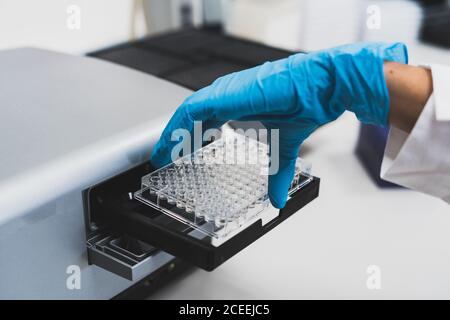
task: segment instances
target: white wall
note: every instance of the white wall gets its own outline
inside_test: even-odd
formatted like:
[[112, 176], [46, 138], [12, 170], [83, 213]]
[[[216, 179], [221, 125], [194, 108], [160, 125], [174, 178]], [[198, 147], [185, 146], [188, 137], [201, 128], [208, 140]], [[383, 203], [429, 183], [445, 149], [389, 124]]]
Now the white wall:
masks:
[[[34, 46], [77, 54], [126, 40], [132, 35], [132, 12], [135, 4], [134, 0], [9, 0], [0, 0], [0, 49], [23, 46]], [[68, 19], [74, 16], [66, 11], [71, 4], [80, 7], [80, 29], [71, 30], [67, 25]]]
[[[416, 44], [422, 11], [418, 3], [408, 0], [266, 0], [241, 0], [228, 2], [225, 30], [231, 34], [260, 41], [270, 45], [282, 47], [293, 50], [312, 51], [358, 41], [403, 41], [409, 45]], [[376, 22], [375, 26], [367, 22]]]

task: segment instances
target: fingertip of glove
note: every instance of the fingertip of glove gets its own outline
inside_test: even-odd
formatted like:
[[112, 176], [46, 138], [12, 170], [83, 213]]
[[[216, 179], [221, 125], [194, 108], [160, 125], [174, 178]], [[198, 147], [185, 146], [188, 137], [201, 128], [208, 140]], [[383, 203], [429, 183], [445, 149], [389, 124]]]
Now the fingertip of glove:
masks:
[[288, 188], [285, 188], [284, 183], [281, 181], [274, 181], [272, 180], [269, 186], [268, 195], [272, 205], [277, 208], [280, 209], [284, 208], [285, 205], [287, 201], [288, 193]]
[[158, 158], [157, 156], [153, 156], [153, 154], [150, 158], [150, 163], [153, 167], [157, 168], [161, 167], [161, 162]]
[[165, 165], [166, 164], [166, 160], [164, 154], [161, 149], [157, 145], [153, 150], [150, 157], [150, 162], [155, 168], [159, 168]]
[[276, 208], [280, 209], [284, 208], [286, 204], [287, 196], [285, 197], [278, 195], [279, 194], [275, 195], [269, 193], [269, 198], [272, 205]]
[[[284, 157], [280, 157], [279, 162], [279, 166], [276, 174], [269, 175], [269, 185], [268, 192], [269, 198], [273, 206], [280, 209], [284, 207], [287, 201], [289, 188], [294, 177], [296, 158], [292, 159], [288, 159]], [[298, 149], [295, 147], [295, 154], [298, 154]]]

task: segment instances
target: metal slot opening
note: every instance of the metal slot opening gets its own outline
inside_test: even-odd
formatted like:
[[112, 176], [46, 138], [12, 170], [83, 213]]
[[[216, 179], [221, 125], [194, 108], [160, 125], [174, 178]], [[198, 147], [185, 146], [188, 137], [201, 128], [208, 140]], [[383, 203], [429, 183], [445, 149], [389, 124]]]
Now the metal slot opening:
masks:
[[166, 253], [161, 251], [146, 243], [131, 237], [126, 234], [119, 234], [106, 232], [102, 232], [88, 239], [87, 243], [89, 262], [105, 269], [129, 280], [136, 280], [145, 276], [165, 264], [171, 261], [173, 257]]

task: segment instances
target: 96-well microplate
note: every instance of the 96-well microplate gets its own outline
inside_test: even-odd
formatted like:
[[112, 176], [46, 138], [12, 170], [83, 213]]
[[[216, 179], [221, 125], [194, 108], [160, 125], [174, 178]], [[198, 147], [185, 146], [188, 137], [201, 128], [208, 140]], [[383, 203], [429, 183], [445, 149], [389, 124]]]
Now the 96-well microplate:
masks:
[[[236, 232], [258, 219], [260, 214], [269, 206], [268, 193], [268, 185], [269, 149], [267, 145], [245, 136], [230, 131], [220, 139], [196, 151], [192, 154], [184, 157], [143, 177], [140, 190], [133, 195], [136, 199], [196, 229], [209, 236], [219, 239]], [[296, 164], [295, 175], [290, 188], [289, 194], [291, 194], [311, 181], [310, 165], [298, 157]]]

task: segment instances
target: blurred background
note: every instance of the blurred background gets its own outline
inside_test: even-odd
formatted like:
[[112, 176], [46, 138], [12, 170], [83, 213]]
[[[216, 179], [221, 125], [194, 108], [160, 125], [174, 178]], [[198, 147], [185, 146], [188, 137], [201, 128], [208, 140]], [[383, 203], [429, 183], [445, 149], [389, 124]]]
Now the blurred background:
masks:
[[268, 45], [293, 50], [310, 51], [350, 42], [375, 40], [394, 41], [403, 41], [409, 45], [420, 48], [419, 59], [433, 52], [422, 44], [450, 48], [450, 10], [447, 0], [425, 0], [421, 1], [395, 0], [374, 1], [370, 0], [160, 0], [123, 0], [119, 1], [97, 0], [42, 0], [38, 1], [20, 0], [0, 0], [0, 49], [21, 46], [37, 46], [72, 53], [84, 53], [100, 47], [152, 34], [192, 25], [197, 27], [204, 26], [222, 26], [224, 33], [261, 42]]
[[[450, 0], [381, 0], [123, 0], [119, 1], [97, 0], [0, 0], [0, 50], [17, 47], [32, 46], [81, 55], [87, 54], [131, 67], [172, 81], [194, 90], [206, 85], [217, 76], [298, 51], [307, 52], [358, 41], [401, 41], [408, 44], [411, 64], [437, 63], [450, 65]], [[379, 170], [388, 131], [384, 129], [360, 125], [351, 114], [345, 114], [335, 122], [313, 134], [302, 147], [302, 155], [313, 164], [313, 172], [322, 178], [320, 198], [287, 223], [280, 226], [279, 231], [269, 234], [215, 272], [209, 273], [199, 270], [179, 283], [158, 293], [159, 298], [386, 298], [435, 298], [450, 297], [450, 249], [450, 224], [449, 207], [442, 201], [423, 194], [397, 187], [379, 179]], [[367, 266], [373, 264], [383, 267], [386, 286], [380, 291], [368, 291], [365, 284]], [[271, 261], [282, 261], [284, 274], [279, 276], [279, 264], [266, 262], [260, 253], [271, 251]], [[214, 30], [213, 34], [191, 32], [163, 35], [192, 28]], [[242, 273], [242, 265], [252, 265], [256, 260], [261, 268]], [[272, 250], [291, 245], [296, 250]], [[149, 100], [149, 107], [159, 108]], [[211, 290], [212, 286], [225, 290]], [[231, 40], [238, 38], [248, 42]]]

